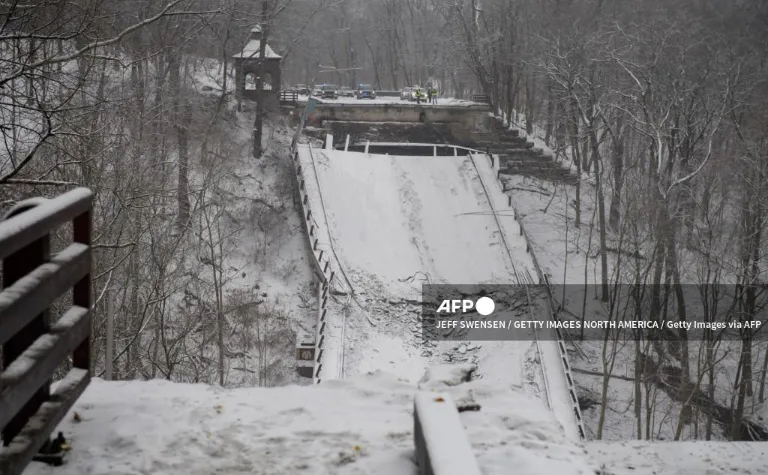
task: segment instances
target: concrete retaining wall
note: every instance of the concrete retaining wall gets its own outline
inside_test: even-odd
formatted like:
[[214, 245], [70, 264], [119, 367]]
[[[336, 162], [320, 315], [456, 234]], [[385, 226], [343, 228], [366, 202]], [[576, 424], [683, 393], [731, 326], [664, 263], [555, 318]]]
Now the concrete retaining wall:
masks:
[[406, 104], [363, 104], [319, 103], [310, 115], [308, 121], [315, 126], [322, 126], [324, 121], [369, 122], [377, 122], [381, 123], [392, 122], [411, 123], [415, 124], [426, 123], [441, 124], [448, 128], [452, 136], [458, 140], [468, 140], [482, 136], [491, 141], [496, 134], [496, 123], [489, 107], [485, 105], [471, 105], [453, 106]]
[[480, 470], [454, 401], [448, 394], [444, 394], [432, 392], [421, 392], [416, 395], [414, 403], [414, 437], [416, 461], [419, 475], [481, 475]]

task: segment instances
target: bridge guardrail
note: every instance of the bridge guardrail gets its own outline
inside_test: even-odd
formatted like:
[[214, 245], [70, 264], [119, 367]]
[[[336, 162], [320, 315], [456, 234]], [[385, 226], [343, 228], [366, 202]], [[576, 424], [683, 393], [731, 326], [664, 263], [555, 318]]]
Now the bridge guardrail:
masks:
[[[91, 246], [92, 192], [85, 188], [77, 188], [54, 199], [35, 198], [17, 204], [0, 223], [0, 257], [3, 261], [3, 288], [0, 294], [0, 341], [3, 351], [3, 363], [0, 375], [0, 425], [3, 443], [0, 447], [0, 474], [19, 475], [48, 440], [51, 434], [89, 384], [91, 377], [90, 361], [91, 325]], [[73, 233], [72, 243], [59, 253], [50, 256], [51, 234], [56, 228], [71, 222]], [[72, 288], [72, 304], [54, 323], [50, 309], [52, 303]], [[53, 390], [52, 378], [57, 368], [71, 357], [72, 367]]]
[[[557, 340], [557, 345], [560, 356], [561, 366], [567, 381], [570, 401], [576, 419], [581, 440], [586, 440], [586, 433], [582, 415], [578, 401], [578, 397], [562, 333], [559, 329], [555, 329]], [[520, 235], [524, 237], [526, 244], [526, 251], [530, 255], [538, 278], [539, 284], [544, 284], [547, 294], [547, 300], [550, 314], [553, 320], [557, 320], [555, 301], [547, 275], [543, 272], [530, 243], [531, 241], [525, 229], [523, 221], [519, 216], [518, 210], [514, 208], [515, 219], [518, 223], [520, 228]], [[497, 171], [496, 177], [503, 191], [506, 188], [501, 180], [499, 171]], [[496, 160], [490, 153], [483, 152], [491, 159], [491, 163], [495, 168]]]
[[[567, 352], [561, 330], [558, 328], [555, 330], [562, 369], [566, 377], [571, 405], [576, 419], [581, 440], [586, 440], [586, 434], [583, 419], [578, 400], [575, 384], [570, 366]], [[530, 239], [526, 233], [522, 219], [518, 219], [518, 214], [517, 209], [513, 209], [516, 219], [520, 226], [520, 233], [526, 241], [526, 246], [534, 264], [535, 271], [538, 275], [539, 283], [545, 286], [548, 305], [550, 314], [553, 320], [557, 321], [557, 316], [555, 312], [556, 307], [548, 277], [542, 270], [536, 258], [535, 253], [530, 245]]]
[[330, 258], [324, 255], [324, 250], [318, 250], [317, 228], [312, 222], [312, 215], [301, 163], [299, 159], [298, 149], [294, 148], [291, 152], [294, 165], [294, 169], [298, 185], [300, 206], [302, 211], [302, 220], [313, 257], [310, 261], [319, 280], [318, 293], [318, 312], [316, 326], [316, 332], [314, 357], [313, 382], [318, 385], [321, 381], [322, 367], [322, 361], [325, 339], [325, 330], [328, 310], [327, 306], [330, 284], [334, 277], [334, 271], [330, 270]]

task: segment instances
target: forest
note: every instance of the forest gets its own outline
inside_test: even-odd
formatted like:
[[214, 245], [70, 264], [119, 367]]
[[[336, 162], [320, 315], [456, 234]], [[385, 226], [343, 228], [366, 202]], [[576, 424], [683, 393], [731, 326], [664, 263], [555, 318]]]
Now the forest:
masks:
[[[540, 138], [582, 177], [572, 196], [569, 226], [588, 233], [595, 255], [597, 280], [584, 277], [584, 286], [594, 287], [606, 318], [712, 319], [727, 306], [728, 317], [745, 323], [762, 319], [766, 302], [764, 240], [768, 200], [768, 4], [759, 0], [602, 1], [592, 0], [302, 0], [130, 2], [64, 0], [26, 4], [15, 2], [0, 5], [0, 134], [0, 212], [29, 196], [53, 196], [78, 185], [94, 190], [96, 320], [93, 327], [96, 375], [104, 374], [105, 315], [112, 306], [115, 318], [114, 379], [160, 378], [234, 386], [294, 383], [291, 360], [296, 336], [295, 313], [312, 312], [311, 279], [302, 258], [300, 224], [293, 207], [292, 168], [287, 158], [292, 128], [279, 114], [235, 103], [232, 56], [241, 50], [251, 27], [263, 25], [263, 38], [283, 59], [283, 85], [332, 83], [351, 86], [364, 81], [386, 91], [432, 81], [445, 96], [487, 95], [495, 112]], [[649, 387], [663, 385], [679, 404], [675, 437], [682, 438], [684, 426], [703, 427], [694, 437], [713, 438], [713, 421], [726, 422], [730, 439], [743, 439], [744, 422], [764, 400], [768, 355], [762, 332], [707, 330], [693, 339], [684, 328], [662, 338], [631, 337], [628, 351], [608, 331], [600, 348], [605, 397], [617, 354], [630, 352], [636, 438], [654, 438]], [[601, 439], [605, 403], [595, 435]]]

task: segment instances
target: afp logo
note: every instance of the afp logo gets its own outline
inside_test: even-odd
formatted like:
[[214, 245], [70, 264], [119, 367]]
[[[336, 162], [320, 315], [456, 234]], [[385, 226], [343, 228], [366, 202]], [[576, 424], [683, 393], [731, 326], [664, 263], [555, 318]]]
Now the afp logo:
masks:
[[466, 299], [462, 300], [443, 300], [437, 310], [437, 313], [466, 313], [474, 309], [479, 314], [483, 316], [491, 315], [495, 308], [495, 304], [493, 300], [488, 297], [482, 297], [475, 301]]

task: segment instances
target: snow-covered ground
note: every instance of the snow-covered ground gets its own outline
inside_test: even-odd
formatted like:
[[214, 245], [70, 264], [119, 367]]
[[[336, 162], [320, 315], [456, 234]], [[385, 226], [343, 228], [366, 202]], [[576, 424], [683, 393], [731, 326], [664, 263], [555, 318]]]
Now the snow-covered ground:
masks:
[[591, 442], [586, 445], [590, 460], [600, 466], [604, 475], [707, 475], [744, 474], [755, 475], [768, 473], [768, 467], [765, 463], [768, 452], [768, 445], [763, 442], [746, 443], [734, 442], [659, 442], [628, 441], [624, 442]]
[[[64, 467], [52, 467], [32, 462], [24, 475], [132, 475], [136, 474], [205, 475], [214, 473], [274, 475], [292, 473], [332, 474], [415, 475], [413, 431], [413, 398], [420, 387], [386, 373], [378, 373], [306, 387], [222, 389], [200, 384], [195, 385], [156, 380], [141, 382], [111, 382], [95, 379], [59, 427], [73, 448]], [[575, 444], [566, 438], [546, 407], [520, 389], [486, 381], [476, 381], [445, 389], [457, 400], [470, 393], [481, 410], [459, 413], [476, 457], [484, 475], [598, 474], [605, 475], [718, 475], [728, 473], [765, 474], [765, 444], [703, 443], [650, 443], [639, 442]], [[425, 381], [422, 390], [434, 390], [438, 381]]]
[[[66, 467], [54, 468], [32, 463], [26, 475], [138, 474], [284, 474], [297, 472], [319, 474], [416, 474], [417, 470], [413, 460], [413, 398], [419, 387], [385, 373], [377, 373], [348, 380], [327, 382], [317, 386], [227, 390], [203, 385], [180, 384], [157, 380], [145, 382], [115, 382], [93, 381], [60, 428], [74, 447]], [[477, 381], [449, 389], [452, 395], [470, 390], [481, 411], [460, 413], [483, 474], [507, 474], [513, 460], [518, 474], [594, 474], [584, 456], [583, 449], [565, 439], [558, 425], [540, 401], [530, 398], [521, 390], [494, 383]]]

